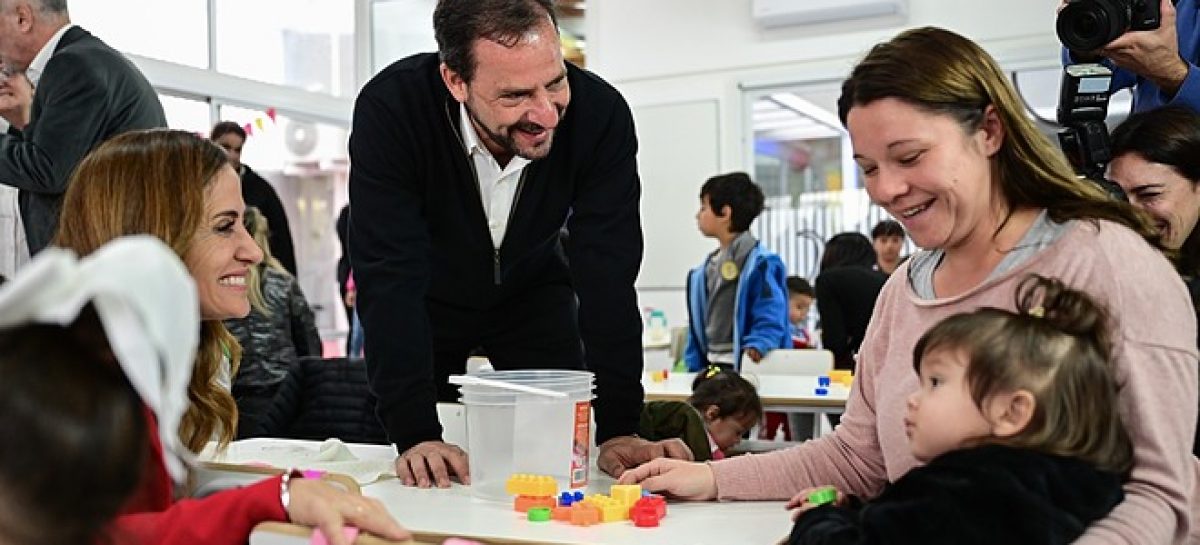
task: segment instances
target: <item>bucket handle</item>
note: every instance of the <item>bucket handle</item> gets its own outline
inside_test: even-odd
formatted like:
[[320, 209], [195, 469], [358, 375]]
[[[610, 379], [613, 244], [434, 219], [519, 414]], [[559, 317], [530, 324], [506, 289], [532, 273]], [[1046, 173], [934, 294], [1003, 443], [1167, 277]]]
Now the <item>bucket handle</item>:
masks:
[[517, 391], [555, 398], [566, 398], [567, 394], [563, 392], [559, 392], [546, 389], [496, 380], [483, 378], [477, 376], [465, 375], [451, 375], [448, 380], [449, 384], [460, 385], [476, 385]]

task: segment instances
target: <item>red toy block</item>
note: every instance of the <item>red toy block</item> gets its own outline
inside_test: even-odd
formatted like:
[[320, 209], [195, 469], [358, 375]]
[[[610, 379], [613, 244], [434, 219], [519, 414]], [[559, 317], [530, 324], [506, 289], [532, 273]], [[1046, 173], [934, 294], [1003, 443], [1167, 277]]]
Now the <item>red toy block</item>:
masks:
[[[659, 518], [666, 517], [666, 501], [662, 496], [656, 495], [650, 495], [641, 498], [634, 504], [633, 509], [647, 509]], [[632, 518], [632, 510], [631, 515]]]
[[644, 528], [653, 527], [658, 527], [660, 519], [655, 513], [642, 510], [636, 510], [631, 512], [631, 517], [635, 526]]

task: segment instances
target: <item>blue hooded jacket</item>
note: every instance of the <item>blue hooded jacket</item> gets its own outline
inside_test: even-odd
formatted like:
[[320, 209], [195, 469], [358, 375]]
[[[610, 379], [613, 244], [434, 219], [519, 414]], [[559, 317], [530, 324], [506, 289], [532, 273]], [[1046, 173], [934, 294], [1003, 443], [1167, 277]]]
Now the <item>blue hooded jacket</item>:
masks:
[[[747, 257], [738, 281], [734, 307], [733, 351], [740, 367], [740, 356], [745, 349], [754, 348], [764, 355], [772, 349], [792, 347], [788, 318], [786, 280], [786, 269], [780, 257], [766, 249], [758, 242]], [[687, 284], [689, 319], [689, 333], [684, 359], [688, 371], [698, 371], [707, 364], [707, 343], [705, 323], [707, 298], [705, 275], [706, 260], [689, 272]]]

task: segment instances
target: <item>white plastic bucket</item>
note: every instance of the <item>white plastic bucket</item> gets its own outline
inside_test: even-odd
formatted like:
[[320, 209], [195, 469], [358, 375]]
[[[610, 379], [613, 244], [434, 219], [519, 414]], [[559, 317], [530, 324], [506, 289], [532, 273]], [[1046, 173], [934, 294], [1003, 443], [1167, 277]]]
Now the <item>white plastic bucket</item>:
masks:
[[567, 370], [512, 370], [508, 371], [484, 371], [474, 375], [492, 380], [536, 387], [567, 394], [565, 398], [556, 398], [487, 386], [461, 385], [461, 399], [466, 409], [468, 453], [473, 497], [506, 502], [510, 498], [505, 490], [506, 481], [514, 472], [552, 476], [556, 480], [560, 491], [586, 488], [588, 477], [591, 405], [593, 378], [592, 372]]

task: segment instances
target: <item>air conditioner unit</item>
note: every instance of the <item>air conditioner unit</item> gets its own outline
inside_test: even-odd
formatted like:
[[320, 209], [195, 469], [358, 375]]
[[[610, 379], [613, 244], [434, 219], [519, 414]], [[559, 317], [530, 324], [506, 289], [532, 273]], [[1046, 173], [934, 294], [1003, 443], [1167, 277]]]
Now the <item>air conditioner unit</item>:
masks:
[[907, 0], [752, 0], [753, 19], [761, 26], [767, 28], [858, 19], [883, 16], [902, 15], [907, 12]]

